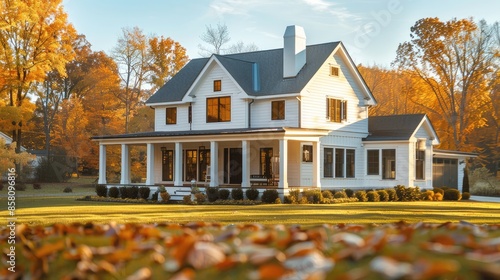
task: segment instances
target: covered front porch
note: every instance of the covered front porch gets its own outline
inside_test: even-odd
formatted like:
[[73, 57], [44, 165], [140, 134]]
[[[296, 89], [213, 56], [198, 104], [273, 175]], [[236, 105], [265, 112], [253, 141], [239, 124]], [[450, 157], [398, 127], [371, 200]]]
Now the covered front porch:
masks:
[[141, 185], [152, 186], [165, 185], [170, 194], [193, 184], [199, 187], [239, 187], [244, 189], [252, 187], [265, 188], [277, 188], [278, 192], [283, 195], [288, 194], [289, 187], [320, 187], [320, 143], [319, 138], [327, 133], [327, 131], [284, 128], [205, 131], [163, 132], [156, 132], [97, 137], [93, 139], [99, 142], [99, 178], [98, 183], [107, 185], [107, 147], [114, 145], [119, 145], [121, 150], [120, 169], [120, 185], [126, 185], [131, 184], [130, 167], [130, 145], [146, 145], [146, 167], [145, 182]]

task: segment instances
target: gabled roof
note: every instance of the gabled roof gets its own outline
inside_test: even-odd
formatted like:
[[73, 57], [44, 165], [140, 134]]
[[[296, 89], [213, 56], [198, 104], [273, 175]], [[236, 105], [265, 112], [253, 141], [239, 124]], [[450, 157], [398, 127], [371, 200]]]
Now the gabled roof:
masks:
[[[293, 93], [299, 93], [312, 78], [327, 59], [342, 42], [333, 42], [329, 43], [307, 46], [306, 51], [307, 62], [295, 78], [283, 78], [283, 49], [279, 49], [251, 52], [226, 55], [214, 55], [217, 59], [239, 85], [248, 95], [257, 97], [260, 96], [277, 95]], [[180, 102], [210, 60], [210, 58], [199, 58], [190, 61], [169, 81], [154, 94], [146, 103], [148, 104], [172, 102]], [[252, 70], [253, 64], [256, 64], [258, 68], [259, 87], [256, 91], [252, 84], [254, 78]]]
[[368, 126], [369, 136], [362, 140], [367, 141], [386, 141], [409, 140], [424, 123], [427, 123], [427, 129], [430, 136], [434, 141], [434, 144], [438, 144], [437, 135], [429, 120], [425, 114], [407, 114], [405, 115], [375, 116], [368, 118]]

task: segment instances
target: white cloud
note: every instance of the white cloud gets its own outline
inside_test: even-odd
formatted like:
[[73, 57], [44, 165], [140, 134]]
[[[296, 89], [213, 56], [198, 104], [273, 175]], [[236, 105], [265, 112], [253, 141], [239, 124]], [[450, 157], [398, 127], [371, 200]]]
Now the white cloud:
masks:
[[345, 7], [341, 7], [336, 3], [331, 3], [325, 0], [301, 0], [315, 11], [323, 13], [327, 13], [332, 15], [342, 21], [349, 20], [356, 20], [360, 19], [360, 17], [352, 13]]

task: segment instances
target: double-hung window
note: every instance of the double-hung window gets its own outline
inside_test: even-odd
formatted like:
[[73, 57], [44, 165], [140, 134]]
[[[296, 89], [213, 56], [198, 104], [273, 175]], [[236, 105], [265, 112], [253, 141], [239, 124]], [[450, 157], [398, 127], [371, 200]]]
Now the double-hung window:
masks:
[[285, 102], [284, 100], [281, 100], [277, 101], [272, 101], [271, 104], [272, 114], [271, 119], [274, 120], [284, 120], [285, 118]]
[[381, 149], [383, 150], [375, 149], [371, 150], [367, 150], [367, 175], [380, 175], [380, 165], [382, 168], [382, 179], [396, 179], [396, 149]]
[[176, 124], [177, 116], [177, 108], [175, 107], [171, 107], [173, 108], [166, 108], [166, 124]]
[[324, 167], [324, 172], [323, 176], [326, 178], [355, 178], [355, 149], [333, 148], [324, 148], [324, 162], [323, 169]]
[[214, 98], [207, 98], [207, 120], [206, 118], [207, 123], [214, 122], [231, 122], [231, 97], [216, 97]]
[[331, 98], [327, 98], [327, 120], [333, 122], [337, 122], [339, 123], [346, 120], [347, 118], [347, 102], [348, 101], [339, 99]]

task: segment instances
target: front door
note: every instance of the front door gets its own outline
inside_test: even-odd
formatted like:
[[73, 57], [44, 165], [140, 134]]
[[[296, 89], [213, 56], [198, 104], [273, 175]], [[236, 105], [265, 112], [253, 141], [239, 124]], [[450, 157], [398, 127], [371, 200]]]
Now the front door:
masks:
[[233, 184], [241, 184], [242, 180], [242, 148], [224, 148], [224, 183]]
[[185, 181], [190, 181], [197, 178], [197, 161], [198, 159], [197, 154], [197, 150], [186, 150], [185, 153]]
[[272, 170], [271, 159], [273, 156], [273, 149], [271, 148], [261, 148], [260, 151], [260, 173], [261, 175], [265, 175], [268, 179], [272, 177]]
[[210, 175], [211, 174], [207, 174], [207, 167], [210, 166], [210, 150], [202, 149], [200, 149], [199, 152], [199, 173], [198, 171], [199, 176], [198, 181], [205, 181], [206, 175]]

